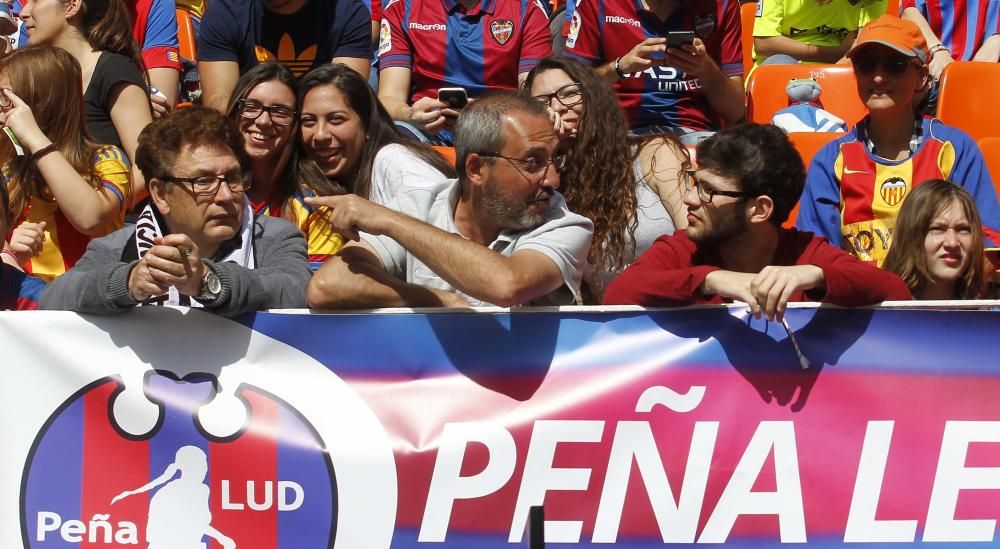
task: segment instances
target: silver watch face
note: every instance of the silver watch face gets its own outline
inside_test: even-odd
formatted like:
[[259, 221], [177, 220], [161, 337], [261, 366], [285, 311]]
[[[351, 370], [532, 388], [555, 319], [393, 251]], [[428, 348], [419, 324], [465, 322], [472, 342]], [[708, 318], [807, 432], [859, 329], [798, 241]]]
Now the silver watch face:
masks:
[[209, 269], [205, 274], [203, 282], [205, 292], [212, 295], [218, 295], [221, 291], [221, 282], [217, 274], [213, 271]]

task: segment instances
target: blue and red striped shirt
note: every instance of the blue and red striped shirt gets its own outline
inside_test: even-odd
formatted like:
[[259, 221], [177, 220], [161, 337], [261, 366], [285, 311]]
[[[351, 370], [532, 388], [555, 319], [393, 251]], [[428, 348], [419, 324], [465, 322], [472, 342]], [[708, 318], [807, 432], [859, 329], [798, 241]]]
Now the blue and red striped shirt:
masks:
[[917, 9], [929, 23], [931, 29], [948, 49], [955, 60], [969, 61], [982, 46], [985, 39], [997, 33], [1000, 20], [1000, 0], [916, 0], [902, 0], [900, 10], [911, 8]]
[[454, 0], [392, 0], [383, 7], [379, 50], [380, 68], [403, 67], [411, 69], [412, 102], [426, 96], [436, 97], [438, 87], [464, 87], [470, 97], [476, 97], [492, 89], [517, 89], [518, 75], [529, 71], [543, 58], [551, 54], [551, 39], [546, 11], [537, 0], [482, 0], [476, 8], [468, 9]]
[[29, 275], [1, 262], [0, 263], [0, 310], [33, 310], [38, 309], [39, 298], [42, 290], [46, 285], [43, 280]]
[[[637, 44], [648, 38], [665, 36], [668, 31], [694, 31], [704, 42], [709, 54], [727, 77], [743, 77], [740, 12], [737, 0], [683, 0], [666, 21], [660, 21], [656, 15], [643, 8], [641, 0], [585, 0], [576, 2], [564, 53], [591, 65], [603, 64], [626, 54]], [[708, 104], [700, 80], [670, 66], [659, 66], [639, 73], [627, 75], [613, 86], [633, 129], [651, 126], [667, 126], [700, 131], [718, 129], [718, 118]]]

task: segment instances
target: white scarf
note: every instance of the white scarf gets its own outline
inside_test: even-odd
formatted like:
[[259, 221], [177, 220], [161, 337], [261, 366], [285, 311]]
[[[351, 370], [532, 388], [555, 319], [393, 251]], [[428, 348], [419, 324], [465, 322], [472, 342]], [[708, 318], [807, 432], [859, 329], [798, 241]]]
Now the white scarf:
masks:
[[[248, 269], [254, 269], [253, 234], [253, 213], [249, 200], [244, 196], [242, 221], [240, 229], [240, 246], [235, 248], [217, 262], [233, 262]], [[163, 235], [151, 202], [143, 208], [136, 223], [135, 239], [138, 257], [142, 258], [154, 245], [154, 239]], [[201, 302], [179, 293], [175, 287], [170, 287], [168, 293], [162, 296], [154, 296], [139, 305], [179, 305], [193, 307], [202, 307]]]

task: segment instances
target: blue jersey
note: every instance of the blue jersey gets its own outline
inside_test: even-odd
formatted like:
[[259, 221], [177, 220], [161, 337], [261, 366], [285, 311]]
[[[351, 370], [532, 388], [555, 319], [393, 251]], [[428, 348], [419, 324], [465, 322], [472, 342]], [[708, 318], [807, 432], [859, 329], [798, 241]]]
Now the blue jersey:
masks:
[[[913, 187], [929, 179], [947, 179], [965, 188], [975, 200], [987, 233], [1000, 228], [1000, 205], [982, 155], [974, 141], [962, 131], [945, 125], [935, 119], [927, 118], [923, 121], [923, 137], [919, 146], [909, 158], [898, 161], [888, 161], [875, 156], [869, 149], [864, 134], [867, 118], [846, 135], [825, 145], [815, 156], [809, 169], [806, 186], [801, 198], [797, 227], [827, 238], [832, 244], [841, 246], [859, 258], [881, 266], [891, 244], [896, 218], [903, 201]], [[988, 247], [997, 245], [987, 241]]]

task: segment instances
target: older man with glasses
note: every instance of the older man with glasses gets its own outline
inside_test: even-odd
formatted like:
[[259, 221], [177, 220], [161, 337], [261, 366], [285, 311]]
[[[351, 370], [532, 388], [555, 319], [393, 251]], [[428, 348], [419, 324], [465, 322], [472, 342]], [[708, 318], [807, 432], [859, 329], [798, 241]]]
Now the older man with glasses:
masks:
[[456, 138], [458, 178], [435, 187], [406, 190], [383, 208], [353, 195], [307, 199], [311, 204], [332, 208], [331, 223], [350, 242], [318, 271], [310, 283], [308, 303], [317, 308], [364, 308], [398, 306], [454, 306], [487, 305], [511, 306], [529, 303], [564, 287], [567, 295], [577, 295], [592, 234], [592, 222], [569, 211], [557, 189], [564, 156], [555, 154], [558, 141], [545, 107], [532, 97], [499, 91], [469, 105], [458, 119]]
[[688, 229], [659, 239], [606, 290], [605, 304], [633, 304], [647, 306], [678, 306], [699, 303], [721, 303], [736, 300], [747, 303], [755, 316], [782, 320], [788, 301], [819, 301], [844, 306], [864, 306], [887, 300], [903, 300], [912, 298], [904, 283], [895, 275], [859, 261], [810, 233], [781, 228], [802, 191], [805, 175], [801, 159], [783, 131], [772, 125], [741, 125], [721, 131], [697, 146], [698, 170], [689, 176], [690, 186], [684, 200], [688, 210]]
[[[928, 61], [930, 54], [923, 36], [915, 23], [886, 15], [870, 23], [861, 30], [856, 44], [847, 55], [853, 63], [859, 97], [870, 112], [848, 134], [826, 145], [816, 154], [810, 168], [797, 224], [798, 228], [818, 234], [863, 260], [881, 266], [891, 245], [896, 218], [905, 199], [913, 188], [927, 180], [946, 179], [964, 187], [974, 198], [990, 237], [992, 231], [1000, 230], [1000, 209], [989, 172], [977, 144], [964, 132], [923, 115], [929, 80]], [[994, 232], [988, 248], [1000, 243]]]
[[280, 218], [254, 217], [246, 193], [252, 182], [245, 165], [242, 138], [233, 121], [206, 107], [184, 108], [147, 127], [140, 136], [136, 161], [150, 187], [150, 204], [143, 209], [136, 223], [91, 243], [81, 260], [42, 294], [41, 307], [99, 314], [121, 313], [139, 305], [179, 305], [203, 308], [225, 316], [268, 308], [302, 308], [310, 273], [307, 263], [305, 237], [293, 226]]

